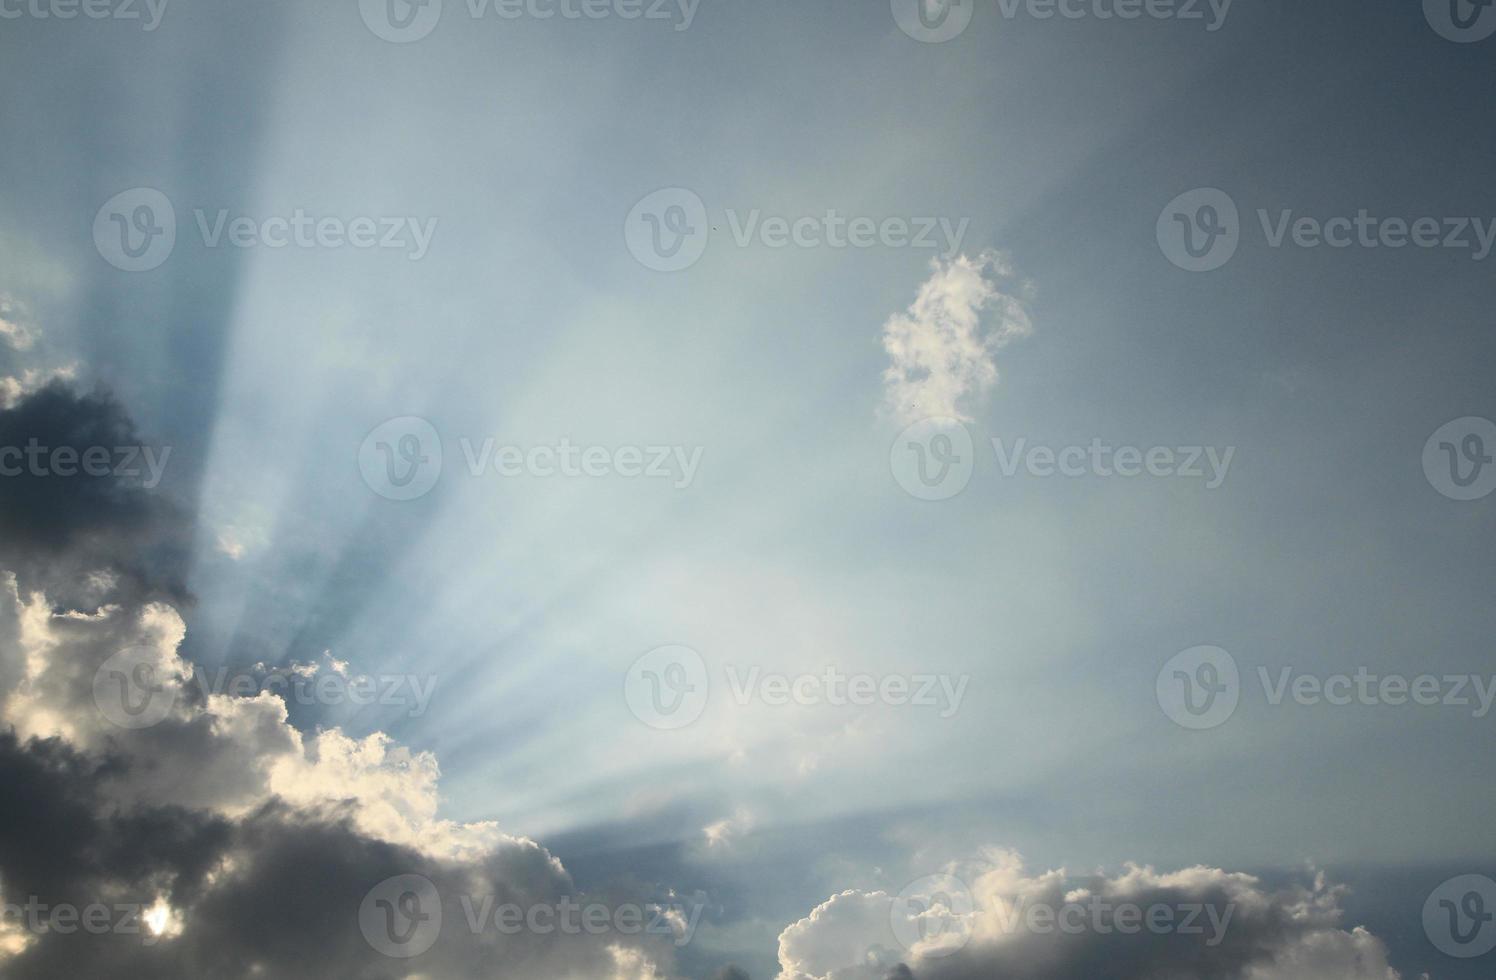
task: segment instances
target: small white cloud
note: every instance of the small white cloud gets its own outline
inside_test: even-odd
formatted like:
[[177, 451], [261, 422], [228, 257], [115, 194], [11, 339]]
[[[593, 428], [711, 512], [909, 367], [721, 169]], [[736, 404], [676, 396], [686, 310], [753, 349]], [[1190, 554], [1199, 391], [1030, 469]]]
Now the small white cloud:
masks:
[[76, 365], [70, 365], [48, 371], [33, 369], [24, 370], [19, 376], [8, 376], [0, 377], [0, 408], [10, 408], [32, 392], [44, 387], [54, 380], [73, 380], [76, 375]]
[[752, 829], [754, 821], [751, 813], [744, 809], [740, 809], [732, 816], [715, 822], [702, 829], [709, 849], [722, 848], [729, 846], [739, 837]]
[[994, 354], [1012, 340], [1029, 335], [1033, 328], [1020, 300], [1000, 289], [1014, 278], [1003, 256], [989, 250], [972, 259], [961, 254], [950, 260], [932, 260], [932, 275], [923, 283], [913, 304], [905, 311], [890, 317], [884, 326], [883, 345], [892, 362], [883, 374], [886, 410], [902, 425], [942, 416], [970, 422], [969, 411], [999, 380]]
[[23, 351], [30, 349], [35, 341], [35, 333], [20, 322], [25, 313], [20, 305], [7, 295], [0, 293], [0, 338], [13, 349]]

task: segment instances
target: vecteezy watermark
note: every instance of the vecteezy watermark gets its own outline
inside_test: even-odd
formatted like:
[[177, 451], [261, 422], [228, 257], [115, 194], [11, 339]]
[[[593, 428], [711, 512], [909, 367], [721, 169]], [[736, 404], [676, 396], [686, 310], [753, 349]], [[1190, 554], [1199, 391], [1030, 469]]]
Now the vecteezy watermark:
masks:
[[[844, 672], [835, 666], [799, 673], [765, 672], [761, 666], [725, 665], [724, 672], [733, 701], [741, 707], [756, 701], [770, 707], [796, 706], [867, 707], [876, 705], [936, 708], [942, 720], [957, 714], [970, 681], [969, 675]], [[682, 728], [697, 720], [707, 708], [712, 686], [710, 674], [701, 655], [689, 647], [673, 645], [652, 649], [637, 659], [625, 673], [624, 698], [635, 718], [660, 731]]]
[[1471, 501], [1484, 498], [1496, 490], [1496, 423], [1482, 417], [1466, 417], [1444, 424], [1427, 440], [1421, 457], [1424, 473], [1430, 484], [1441, 494], [1454, 500]]
[[[581, 446], [564, 437], [555, 442], [528, 445], [500, 444], [492, 436], [477, 442], [464, 436], [459, 442], [468, 477], [495, 476], [505, 478], [634, 478], [669, 480], [675, 490], [687, 489], [694, 481], [705, 449], [700, 446], [663, 445]], [[369, 433], [359, 448], [358, 465], [366, 485], [377, 494], [390, 500], [411, 500], [425, 495], [435, 486], [443, 471], [442, 440], [434, 427], [426, 419], [410, 416], [387, 420]]]
[[993, 437], [992, 443], [1000, 471], [1005, 478], [1016, 475], [1020, 467], [1030, 476], [1038, 478], [1061, 476], [1066, 478], [1095, 477], [1139, 477], [1199, 479], [1207, 490], [1218, 489], [1226, 480], [1236, 447], [1192, 446], [1110, 446], [1097, 437], [1087, 445], [1069, 445], [1057, 448], [1045, 445], [1029, 445], [1025, 438], [1018, 438], [1008, 447], [1000, 437]]
[[1490, 9], [1496, 5], [1496, 0], [1423, 0], [1424, 13], [1429, 24], [1442, 38], [1459, 43], [1472, 43], [1484, 40], [1496, 33], [1496, 10]]
[[1465, 874], [1448, 879], [1433, 890], [1427, 898], [1423, 908], [1422, 917], [1425, 933], [1434, 946], [1447, 955], [1458, 958], [1472, 958], [1482, 956], [1496, 948], [1496, 882], [1483, 874]]
[[132, 481], [139, 480], [142, 488], [154, 489], [161, 481], [172, 447], [132, 446], [64, 446], [48, 447], [32, 436], [24, 446], [0, 446], [0, 478], [15, 478], [23, 475], [42, 478], [110, 477]]
[[[995, 0], [1001, 18], [1012, 21], [1021, 17], [1041, 21], [1058, 19], [1074, 21], [1083, 19], [1132, 21], [1142, 19], [1204, 23], [1206, 32], [1214, 33], [1223, 27], [1234, 0]], [[942, 43], [961, 35], [971, 25], [978, 0], [891, 0], [892, 13], [900, 29], [911, 38], [925, 43]]]
[[[1144, 477], [1200, 480], [1208, 491], [1218, 489], [1226, 481], [1236, 447], [1192, 446], [1115, 446], [1095, 437], [1090, 443], [1059, 446], [1032, 444], [1022, 436], [1010, 442], [1001, 437], [993, 437], [990, 442], [1000, 476], [1011, 479], [1022, 473], [1031, 478], [1131, 478]], [[976, 452], [970, 432], [958, 419], [936, 418], [915, 423], [899, 433], [890, 449], [890, 470], [899, 486], [916, 499], [932, 501], [949, 499], [964, 490], [973, 475]]]
[[1156, 679], [1156, 695], [1159, 705], [1167, 716], [1182, 727], [1199, 730], [1217, 727], [1229, 719], [1236, 709], [1240, 696], [1240, 678], [1235, 659], [1225, 650], [1215, 646], [1203, 645], [1183, 650], [1170, 659], [1160, 670]]
[[706, 708], [710, 694], [710, 677], [704, 660], [694, 649], [680, 645], [667, 645], [648, 651], [636, 659], [625, 674], [624, 699], [635, 717], [651, 727], [662, 730], [675, 730], [689, 725], [698, 719]]
[[1235, 903], [1161, 902], [1141, 904], [1082, 889], [1069, 890], [1062, 901], [1054, 901], [1022, 895], [1011, 898], [992, 895], [980, 903], [965, 882], [951, 873], [925, 876], [905, 886], [890, 904], [890, 922], [895, 936], [903, 947], [924, 957], [948, 956], [967, 945], [979, 920], [1009, 936], [1023, 932], [1031, 935], [1136, 934], [1200, 936], [1207, 947], [1216, 947], [1224, 940], [1235, 911]]
[[456, 898], [462, 913], [460, 920], [444, 913], [443, 899], [436, 885], [421, 875], [400, 875], [376, 884], [364, 897], [358, 916], [361, 931], [371, 947], [383, 955], [404, 960], [428, 951], [440, 938], [444, 921], [460, 921], [472, 935], [596, 936], [615, 935], [629, 936], [648, 935], [669, 937], [677, 948], [689, 944], [704, 908], [700, 903], [631, 903], [581, 902], [568, 895], [552, 901], [521, 904], [511, 902], [499, 903], [494, 895], [461, 895]]
[[137, 903], [95, 902], [80, 906], [69, 903], [46, 903], [36, 896], [29, 896], [23, 905], [8, 901], [0, 902], [0, 924], [35, 935], [55, 934], [122, 935], [139, 936], [144, 945], [154, 945], [164, 937], [173, 923], [168, 908], [159, 902], [149, 906]]
[[959, 252], [971, 219], [967, 218], [882, 216], [847, 216], [832, 208], [818, 214], [766, 215], [759, 209], [725, 209], [723, 223], [714, 226], [704, 201], [690, 189], [674, 187], [653, 191], [635, 204], [624, 220], [624, 238], [629, 251], [644, 267], [661, 272], [680, 271], [695, 264], [704, 254], [712, 231], [725, 225], [736, 248], [747, 248], [755, 244], [770, 249], [862, 249], [879, 248], [940, 250], [938, 254], [946, 259]]
[[975, 468], [975, 447], [969, 430], [958, 419], [939, 417], [917, 422], [903, 430], [895, 439], [890, 449], [890, 470], [896, 482], [910, 495], [922, 500], [935, 501], [950, 499], [964, 490], [969, 483]]
[[[1280, 208], [1275, 212], [1259, 208], [1255, 214], [1269, 248], [1294, 247], [1304, 249], [1446, 249], [1470, 252], [1474, 261], [1484, 261], [1496, 246], [1496, 218], [1466, 217], [1380, 217], [1363, 208], [1352, 215], [1321, 217], [1299, 214], [1294, 209]], [[1165, 257], [1176, 266], [1189, 272], [1207, 272], [1221, 268], [1235, 255], [1245, 231], [1236, 202], [1225, 192], [1215, 188], [1200, 188], [1181, 195], [1165, 206], [1156, 223], [1156, 240]]]
[[828, 666], [819, 672], [785, 673], [764, 673], [759, 665], [746, 668], [728, 664], [725, 670], [734, 701], [742, 707], [755, 700], [769, 706], [799, 705], [862, 706], [876, 705], [930, 707], [939, 709], [939, 718], [950, 718], [958, 711], [970, 680], [969, 675], [929, 674], [925, 673], [876, 675], [867, 673], [844, 674], [834, 666]]
[[1134, 935], [1138, 934], [1202, 936], [1207, 947], [1215, 947], [1222, 942], [1235, 911], [1235, 903], [1216, 904], [1191, 902], [1138, 904], [1126, 901], [1115, 901], [1094, 893], [1075, 900], [1053, 903], [1032, 900], [1022, 896], [1013, 901], [995, 900], [993, 911], [1000, 928], [1009, 935], [1021, 930], [1034, 935], [1076, 935], [1088, 933]]
[[0, 20], [12, 20], [26, 18], [41, 20], [73, 20], [80, 16], [90, 20], [139, 21], [144, 32], [153, 32], [159, 27], [166, 10], [169, 0], [0, 0]]
[[210, 672], [199, 665], [192, 665], [190, 678], [168, 675], [162, 672], [160, 651], [153, 647], [137, 646], [121, 650], [102, 663], [93, 676], [94, 701], [102, 717], [118, 727], [134, 730], [156, 726], [170, 717], [189, 682], [196, 686], [205, 702], [211, 695], [251, 699], [265, 692], [297, 705], [404, 707], [411, 718], [424, 716], [438, 683], [436, 675], [392, 674], [363, 675], [349, 672], [346, 664], [337, 664], [332, 671], [310, 664], [269, 669], [260, 664], [253, 672], [231, 672], [226, 666]]
[[416, 957], [428, 951], [440, 937], [443, 920], [442, 899], [435, 884], [423, 876], [410, 874], [388, 878], [371, 888], [362, 901], [358, 914], [358, 922], [364, 938], [375, 951], [392, 958], [404, 959]]
[[[419, 261], [427, 254], [440, 219], [409, 216], [360, 216], [350, 219], [329, 215], [315, 215], [298, 206], [288, 214], [259, 217], [233, 213], [228, 209], [193, 208], [193, 225], [205, 248], [334, 249], [401, 251], [411, 261]], [[92, 228], [98, 253], [113, 266], [127, 272], [149, 271], [162, 265], [173, 253], [178, 235], [175, 207], [165, 194], [153, 188], [139, 187], [118, 193], [98, 209]]]
[[908, 883], [892, 900], [889, 911], [890, 923], [895, 938], [907, 950], [917, 950], [924, 958], [940, 958], [957, 952], [970, 941], [976, 918], [977, 904], [971, 889], [959, 877], [943, 873], [925, 876]]
[[[1272, 670], [1260, 665], [1255, 672], [1268, 706], [1282, 706], [1286, 700], [1303, 707], [1394, 706], [1454, 707], [1467, 709], [1475, 720], [1487, 717], [1496, 701], [1496, 675], [1466, 674], [1379, 674], [1362, 665], [1350, 672], [1321, 675], [1298, 671], [1292, 665]], [[1235, 659], [1226, 650], [1213, 646], [1197, 646], [1178, 653], [1163, 665], [1156, 677], [1156, 698], [1165, 715], [1182, 727], [1198, 730], [1217, 728], [1230, 718], [1239, 704], [1243, 686]]]
[[[677, 32], [689, 29], [695, 17], [700, 0], [465, 0], [466, 13], [474, 21], [492, 18], [504, 20], [533, 19], [596, 20], [602, 19], [668, 21]], [[360, 15], [368, 29], [379, 38], [394, 43], [407, 43], [421, 40], [433, 31], [442, 19], [444, 0], [359, 0]]]

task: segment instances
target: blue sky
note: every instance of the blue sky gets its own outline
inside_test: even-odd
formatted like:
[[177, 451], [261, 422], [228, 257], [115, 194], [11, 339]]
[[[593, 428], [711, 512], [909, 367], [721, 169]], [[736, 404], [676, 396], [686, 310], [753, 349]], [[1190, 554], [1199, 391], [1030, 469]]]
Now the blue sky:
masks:
[[[704, 897], [714, 911], [678, 960], [683, 976], [737, 963], [753, 977], [843, 977], [780, 936], [833, 894], [886, 890], [1008, 848], [1032, 868], [1121, 875], [1125, 863], [1355, 882], [1342, 926], [1368, 925], [1402, 975], [1465, 976], [1481, 962], [1442, 955], [1418, 924], [1428, 890], [1457, 874], [1491, 872], [1490, 718], [1478, 687], [1492, 679], [1491, 498], [1452, 499], [1424, 469], [1425, 446], [1447, 422], [1496, 417], [1491, 326], [1492, 131], [1481, 101], [1496, 40], [1450, 41], [1433, 0], [1353, 9], [1241, 0], [1190, 19], [1104, 17], [1109, 1], [1045, 19], [1031, 5], [965, 0], [969, 27], [939, 44], [909, 36], [911, 4], [662, 4], [658, 16], [502, 17], [447, 0], [423, 37], [392, 41], [388, 7], [169, 3], [158, 22], [19, 16], [1, 22], [0, 296], [31, 342], [0, 349], [0, 372], [27, 393], [55, 372], [112, 390], [147, 440], [173, 449], [160, 489], [192, 513], [182, 656], [208, 670], [338, 662], [364, 675], [433, 678], [430, 704], [290, 704], [290, 725], [388, 736], [440, 761], [441, 815], [539, 841], [584, 885], [634, 876]], [[1343, 675], [1466, 677], [1471, 706], [1271, 701], [1283, 669], [1318, 680]], [[1223, 649], [1239, 669], [1239, 707], [1207, 730], [1181, 726], [1159, 702], [1160, 671], [1182, 650]], [[929, 680], [934, 703], [776, 704], [744, 679], [825, 672]], [[1205, 187], [1231, 201], [1233, 255], [1211, 272], [1171, 262], [1169, 203]], [[163, 194], [174, 210], [171, 254], [143, 272], [120, 269], [105, 202], [143, 187]], [[636, 716], [631, 698], [687, 675], [631, 667], [652, 649], [693, 650], [710, 691], [696, 721], [667, 729]], [[1044, 459], [1004, 464], [1022, 446], [1166, 449], [1165, 473], [1044, 475]], [[486, 439], [499, 448], [598, 447], [599, 474], [469, 472]], [[945, 499], [917, 499], [897, 458], [911, 424], [934, 462], [956, 436], [969, 483]], [[653, 228], [635, 206], [664, 189], [646, 209], [668, 237], [684, 214], [699, 258], [668, 273], [637, 257]], [[378, 475], [413, 432], [426, 462], [430, 487], [404, 501]], [[1386, 218], [1436, 220], [1438, 245], [1388, 246]], [[826, 213], [879, 229], [865, 247], [829, 245]], [[1373, 243], [1315, 244], [1366, 211]], [[631, 476], [623, 446], [660, 461], [662, 476]], [[314, 243], [271, 244], [302, 213]], [[774, 245], [773, 218], [821, 237]], [[392, 246], [347, 244], [361, 218]], [[243, 246], [212, 234], [243, 216]], [[1177, 212], [1206, 230], [1197, 197]]]

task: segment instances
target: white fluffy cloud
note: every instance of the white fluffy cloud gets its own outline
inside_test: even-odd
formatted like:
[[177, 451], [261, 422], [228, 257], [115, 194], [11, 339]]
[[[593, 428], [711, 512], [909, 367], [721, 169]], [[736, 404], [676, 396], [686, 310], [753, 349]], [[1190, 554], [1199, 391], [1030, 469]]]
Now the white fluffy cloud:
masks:
[[1237, 980], [1400, 980], [1381, 941], [1362, 929], [1341, 928], [1340, 892], [1317, 877], [1312, 883], [1271, 890], [1253, 876], [1198, 866], [1167, 874], [1135, 865], [1116, 875], [1073, 876], [1061, 869], [1031, 875], [1015, 853], [991, 849], [972, 861], [920, 880], [900, 893], [848, 890], [837, 894], [782, 932], [779, 945], [780, 980], [884, 980], [889, 977], [946, 980], [1020, 976], [1034, 980], [1083, 980], [1103, 975], [1119, 980], [1149, 980], [1201, 976]]
[[1029, 335], [1033, 328], [1020, 300], [1005, 291], [1014, 276], [1004, 256], [989, 251], [972, 258], [961, 254], [949, 260], [932, 260], [932, 274], [921, 286], [913, 304], [907, 310], [890, 317], [883, 327], [883, 345], [891, 360], [884, 376], [886, 410], [903, 425], [941, 416], [970, 422], [969, 411], [998, 381], [995, 353], [1014, 339]]
[[[473, 976], [500, 953], [507, 976], [651, 980], [671, 974], [672, 943], [659, 935], [634, 933], [502, 935], [465, 926], [463, 901], [550, 905], [578, 893], [562, 863], [535, 841], [503, 834], [492, 822], [460, 823], [439, 817], [439, 767], [433, 754], [411, 751], [378, 731], [358, 739], [334, 728], [305, 736], [289, 723], [285, 701], [265, 690], [252, 697], [203, 693], [178, 650], [187, 630], [177, 610], [164, 602], [107, 604], [84, 611], [57, 608], [40, 592], [24, 594], [15, 575], [0, 571], [0, 763], [30, 774], [49, 769], [48, 791], [84, 793], [63, 787], [74, 781], [89, 788], [92, 828], [66, 837], [93, 850], [101, 828], [142, 834], [159, 825], [165, 868], [142, 874], [136, 844], [124, 848], [126, 859], [104, 861], [93, 883], [72, 892], [90, 901], [110, 892], [155, 906], [164, 945], [127, 946], [128, 965], [97, 946], [0, 928], [0, 959], [8, 977], [57, 975], [92, 956], [110, 960], [112, 976], [233, 975], [325, 975], [393, 978], [398, 965], [358, 938], [356, 914], [366, 890], [399, 874], [421, 874], [436, 883], [449, 924], [416, 969], [398, 976]], [[244, 916], [277, 916], [288, 901], [304, 892], [308, 906], [275, 949], [237, 949], [255, 937]], [[98, 676], [128, 675], [138, 667], [133, 695], [155, 723], [130, 728], [95, 685]], [[53, 906], [70, 885], [44, 879], [19, 886], [18, 896], [43, 895]], [[598, 895], [605, 905], [646, 903], [653, 895]], [[150, 956], [175, 956], [171, 972]], [[76, 859], [58, 855], [59, 868]]]

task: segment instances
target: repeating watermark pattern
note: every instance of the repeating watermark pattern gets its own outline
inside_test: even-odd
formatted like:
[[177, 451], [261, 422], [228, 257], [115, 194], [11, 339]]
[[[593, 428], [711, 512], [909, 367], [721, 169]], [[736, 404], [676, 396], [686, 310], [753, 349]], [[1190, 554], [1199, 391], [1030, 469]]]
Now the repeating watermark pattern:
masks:
[[[564, 437], [555, 442], [528, 445], [502, 444], [490, 436], [479, 441], [464, 437], [458, 440], [468, 477], [599, 479], [613, 477], [628, 479], [668, 480], [674, 490], [688, 489], [694, 481], [704, 454], [704, 447], [660, 444], [615, 446], [579, 445]], [[367, 486], [377, 494], [391, 500], [413, 500], [432, 491], [443, 471], [442, 439], [428, 420], [408, 416], [387, 420], [366, 435], [358, 454], [359, 469]]]
[[940, 958], [958, 952], [970, 941], [976, 918], [977, 904], [971, 889], [957, 876], [944, 873], [924, 876], [909, 883], [895, 896], [890, 908], [890, 923], [895, 938], [907, 951], [918, 949], [924, 958]]
[[624, 691], [625, 701], [636, 718], [653, 728], [664, 730], [674, 730], [688, 726], [699, 718], [706, 708], [710, 695], [710, 678], [705, 662], [698, 652], [683, 645], [667, 645], [647, 651], [632, 664], [625, 675]]
[[1023, 897], [1011, 902], [998, 899], [993, 910], [1000, 929], [1009, 934], [1021, 931], [1037, 935], [1076, 935], [1088, 933], [1134, 935], [1139, 934], [1201, 936], [1207, 948], [1218, 946], [1224, 939], [1235, 910], [1235, 903], [1151, 903], [1146, 906], [1131, 902], [1109, 900], [1100, 895], [1090, 894], [1084, 898], [1060, 903], [1036, 902]]
[[443, 446], [441, 438], [434, 426], [426, 419], [414, 416], [403, 416], [387, 420], [370, 431], [361, 444], [357, 456], [358, 467], [365, 484], [378, 495], [390, 500], [405, 501], [420, 498], [432, 490], [440, 478], [443, 468]]
[[1472, 43], [1486, 40], [1496, 33], [1496, 10], [1490, 9], [1496, 5], [1496, 0], [1423, 0], [1424, 13], [1429, 24], [1442, 38], [1459, 43]]
[[[1302, 214], [1291, 208], [1259, 209], [1255, 213], [1266, 245], [1271, 248], [1329, 249], [1445, 249], [1468, 252], [1476, 263], [1485, 260], [1496, 246], [1496, 218], [1471, 217], [1382, 217], [1362, 208], [1353, 215], [1322, 217]], [[1189, 272], [1207, 272], [1221, 268], [1235, 255], [1245, 231], [1237, 205], [1229, 195], [1217, 188], [1203, 188], [1184, 193], [1165, 206], [1155, 228], [1161, 252], [1176, 266]]]
[[132, 730], [152, 727], [164, 721], [172, 712], [177, 700], [181, 678], [165, 676], [159, 668], [161, 653], [157, 648], [146, 646], [132, 646], [117, 652], [104, 661], [95, 672], [93, 680], [94, 701], [102, 717], [118, 727]]
[[342, 663], [327, 671], [311, 664], [269, 669], [260, 664], [253, 672], [234, 672], [223, 666], [211, 672], [199, 665], [192, 665], [190, 678], [162, 676], [159, 650], [139, 645], [115, 653], [96, 670], [93, 683], [94, 700], [102, 717], [125, 730], [153, 727], [170, 717], [187, 683], [195, 685], [205, 701], [210, 695], [252, 699], [266, 692], [296, 705], [334, 707], [349, 705], [357, 707], [378, 706], [404, 708], [411, 718], [425, 715], [439, 681], [435, 675], [395, 674], [353, 674]]
[[631, 254], [645, 267], [658, 272], [677, 272], [695, 265], [705, 252], [713, 230], [725, 227], [733, 244], [741, 250], [756, 245], [771, 249], [868, 249], [875, 248], [936, 250], [946, 260], [959, 252], [970, 223], [970, 218], [882, 216], [848, 216], [830, 208], [819, 214], [767, 215], [760, 209], [725, 208], [722, 221], [714, 226], [704, 201], [693, 191], [678, 186], [654, 191], [636, 203], [625, 218], [624, 239]]
[[11, 478], [26, 476], [41, 478], [111, 477], [123, 481], [138, 482], [144, 489], [155, 489], [161, 481], [173, 448], [141, 445], [123, 446], [46, 446], [33, 436], [24, 446], [0, 446], [0, 477]]
[[1496, 881], [1482, 874], [1465, 874], [1448, 879], [1432, 891], [1424, 904], [1422, 916], [1425, 933], [1434, 946], [1447, 955], [1458, 958], [1472, 958], [1482, 956], [1496, 948]]
[[157, 268], [167, 260], [174, 249], [177, 233], [175, 209], [170, 200], [159, 190], [146, 187], [137, 187], [117, 193], [100, 207], [93, 222], [93, 238], [99, 254], [111, 265], [126, 272], [143, 272]]
[[1156, 223], [1156, 237], [1160, 248], [1172, 264], [1191, 272], [1207, 272], [1222, 268], [1235, 254], [1242, 239], [1239, 212], [1233, 199], [1223, 191], [1215, 188], [1202, 188], [1180, 195], [1166, 205]]
[[[1114, 446], [1096, 437], [1088, 444], [1055, 445], [1033, 444], [1022, 436], [1010, 442], [1001, 436], [989, 440], [998, 472], [1003, 479], [1023, 475], [1033, 478], [1150, 478], [1200, 480], [1208, 491], [1219, 489], [1227, 478], [1236, 451], [1234, 446]], [[938, 418], [915, 423], [898, 434], [890, 450], [890, 469], [898, 485], [915, 498], [930, 501], [950, 499], [968, 486], [975, 467], [975, 446], [969, 431], [958, 419]]]
[[958, 420], [946, 417], [938, 417], [917, 422], [903, 430], [895, 439], [890, 449], [890, 470], [898, 484], [913, 497], [927, 501], [947, 500], [961, 493], [969, 483], [975, 469], [975, 447], [969, 430]]
[[1226, 650], [1215, 646], [1203, 645], [1184, 650], [1172, 657], [1159, 671], [1156, 681], [1156, 694], [1159, 705], [1167, 716], [1182, 727], [1197, 730], [1214, 728], [1225, 723], [1234, 713], [1240, 700], [1240, 677], [1236, 661]]
[[[1208, 33], [1214, 33], [1224, 26], [1234, 0], [994, 0], [998, 14], [1005, 20], [1024, 18], [1038, 21], [1063, 20], [1135, 21], [1144, 19], [1202, 24]], [[943, 43], [960, 35], [972, 24], [978, 0], [891, 0], [892, 13], [900, 29], [911, 38], [926, 43]]]
[[373, 887], [364, 897], [358, 913], [358, 922], [364, 938], [374, 950], [388, 957], [399, 959], [413, 958], [427, 952], [439, 939], [443, 922], [443, 911], [440, 893], [433, 882], [423, 876], [408, 874], [388, 878]]
[[1206, 489], [1215, 490], [1225, 483], [1235, 452], [1235, 447], [1195, 446], [1112, 446], [1097, 438], [1086, 445], [1049, 446], [1028, 444], [1025, 438], [1016, 439], [1010, 447], [999, 437], [993, 437], [992, 444], [999, 470], [1004, 477], [1014, 477], [1021, 469], [1030, 476], [1040, 478], [1059, 476], [1072, 479], [1081, 477], [1130, 478], [1145, 476], [1163, 479], [1172, 478], [1202, 480]]
[[[473, 22], [494, 19], [512, 21], [523, 19], [539, 20], [596, 21], [610, 19], [629, 21], [641, 20], [670, 23], [676, 32], [689, 30], [694, 20], [701, 0], [464, 0], [465, 13]], [[359, 0], [360, 14], [367, 28], [376, 36], [391, 43], [410, 43], [425, 38], [435, 30], [443, 16], [444, 0]]]
[[1466, 417], [1444, 424], [1427, 440], [1421, 457], [1425, 475], [1431, 485], [1443, 496], [1460, 501], [1472, 501], [1489, 496], [1496, 487], [1496, 424], [1482, 417]]
[[[1385, 707], [1420, 706], [1464, 709], [1476, 720], [1487, 717], [1496, 701], [1496, 674], [1379, 674], [1362, 665], [1352, 671], [1323, 675], [1299, 671], [1290, 665], [1275, 670], [1261, 665], [1254, 670], [1267, 705], [1278, 707], [1288, 701], [1303, 707]], [[1174, 655], [1159, 672], [1156, 679], [1157, 702], [1168, 717], [1182, 727], [1199, 730], [1219, 727], [1230, 718], [1238, 706], [1243, 687], [1235, 659], [1225, 649], [1201, 645]]]
[[1206, 947], [1218, 947], [1224, 940], [1236, 910], [1235, 903], [1177, 902], [1154, 902], [1143, 905], [1080, 889], [1069, 892], [1064, 901], [1058, 903], [1021, 895], [1012, 899], [992, 895], [990, 904], [979, 902], [965, 882], [951, 873], [925, 876], [905, 886], [893, 900], [889, 920], [900, 945], [925, 957], [949, 956], [969, 943], [978, 919], [1006, 935], [1144, 934], [1201, 937]]
[[[890, 673], [844, 672], [835, 666], [799, 673], [765, 672], [761, 666], [726, 664], [723, 672], [733, 701], [741, 707], [756, 702], [772, 707], [794, 706], [867, 707], [878, 705], [935, 709], [941, 719], [948, 719], [958, 712], [970, 682], [970, 676], [930, 673]], [[653, 728], [670, 731], [695, 722], [707, 708], [713, 682], [702, 656], [689, 647], [674, 645], [650, 650], [635, 661], [625, 675], [625, 701], [636, 718]]]
[[170, 0], [0, 0], [0, 20], [15, 20], [20, 19], [72, 21], [76, 19], [126, 21], [138, 23], [144, 32], [153, 32], [160, 26]]
[[740, 707], [756, 701], [769, 706], [870, 706], [875, 705], [929, 707], [938, 709], [940, 718], [946, 719], [956, 715], [970, 681], [970, 676], [926, 673], [900, 674], [843, 673], [832, 665], [819, 672], [787, 673], [764, 673], [759, 666], [744, 667], [728, 664], [725, 671], [733, 699]]
[[[204, 248], [333, 249], [345, 248], [402, 252], [411, 262], [423, 259], [430, 248], [439, 221], [437, 217], [393, 216], [360, 216], [348, 219], [332, 215], [317, 215], [297, 207], [288, 214], [259, 217], [233, 213], [228, 209], [195, 208], [192, 212], [194, 227]], [[158, 189], [141, 187], [119, 193], [104, 204], [96, 214], [93, 229], [96, 248], [106, 261], [125, 272], [145, 272], [163, 265], [174, 251], [178, 235], [176, 212], [171, 200]]]
[[693, 482], [704, 451], [702, 446], [658, 445], [607, 447], [598, 445], [577, 446], [564, 437], [553, 444], [523, 446], [508, 444], [498, 446], [493, 438], [487, 438], [477, 445], [465, 437], [460, 442], [469, 475], [475, 477], [491, 474], [503, 477], [529, 477], [601, 478], [617, 476], [625, 478], [670, 479], [673, 489], [687, 489]]
[[149, 906], [137, 903], [95, 902], [80, 906], [69, 903], [46, 903], [36, 896], [29, 896], [22, 905], [8, 901], [0, 902], [0, 924], [35, 935], [57, 934], [120, 935], [139, 936], [143, 945], [154, 945], [165, 937], [169, 918], [166, 907], [158, 903]]
[[493, 894], [456, 896], [462, 915], [456, 918], [444, 912], [441, 892], [431, 880], [419, 875], [400, 875], [378, 883], [363, 898], [358, 915], [360, 929], [371, 948], [391, 958], [410, 959], [427, 951], [439, 940], [444, 922], [460, 922], [472, 935], [597, 936], [617, 935], [626, 936], [648, 935], [669, 937], [676, 947], [683, 947], [691, 941], [705, 906], [699, 903], [631, 903], [581, 902], [568, 895], [551, 902], [499, 903]]

